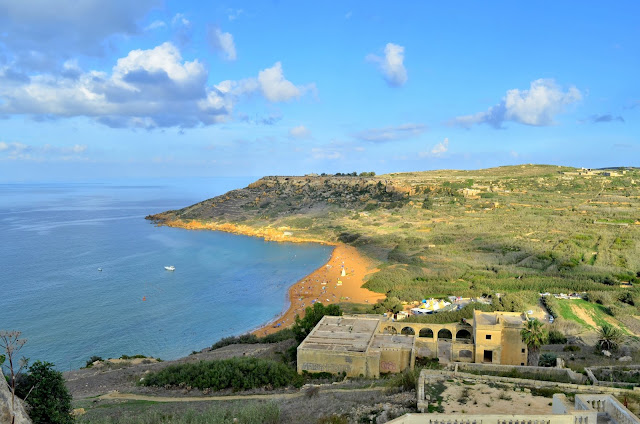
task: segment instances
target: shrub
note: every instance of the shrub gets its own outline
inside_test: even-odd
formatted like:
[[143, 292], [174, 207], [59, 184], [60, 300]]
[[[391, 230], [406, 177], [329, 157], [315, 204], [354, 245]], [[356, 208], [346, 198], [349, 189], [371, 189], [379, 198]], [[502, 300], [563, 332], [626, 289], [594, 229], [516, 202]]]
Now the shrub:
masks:
[[92, 367], [94, 362], [99, 361], [104, 361], [104, 359], [102, 357], [93, 355], [95, 356], [91, 356], [91, 358], [86, 361], [85, 369], [86, 368], [90, 368]]
[[552, 328], [549, 332], [549, 336], [548, 343], [551, 344], [564, 344], [567, 342], [567, 338], [559, 331]]
[[307, 307], [305, 310], [305, 315], [303, 319], [296, 315], [294, 326], [291, 329], [297, 341], [302, 342], [324, 315], [337, 316], [341, 316], [342, 312], [339, 306], [334, 304], [326, 307], [321, 303], [317, 302], [311, 307]]
[[547, 367], [555, 367], [556, 365], [557, 355], [556, 355], [552, 353], [542, 353], [539, 358], [538, 365], [538, 366]]
[[566, 345], [568, 346], [564, 346], [563, 351], [568, 352], [576, 352], [581, 350], [581, 348], [579, 346], [575, 345]]
[[37, 361], [29, 367], [28, 372], [25, 378], [21, 379], [20, 383], [16, 388], [16, 394], [23, 399], [25, 398], [29, 406], [29, 415], [34, 423], [61, 424], [73, 423], [73, 419], [70, 415], [71, 409], [71, 396], [66, 387], [62, 373], [53, 369], [54, 364], [46, 362]]
[[195, 363], [171, 365], [157, 372], [148, 374], [141, 384], [148, 386], [189, 386], [200, 389], [208, 388], [215, 391], [226, 389], [243, 390], [266, 386], [279, 387], [295, 384], [302, 379], [293, 368], [276, 361], [256, 358], [237, 357], [225, 360], [203, 361]]

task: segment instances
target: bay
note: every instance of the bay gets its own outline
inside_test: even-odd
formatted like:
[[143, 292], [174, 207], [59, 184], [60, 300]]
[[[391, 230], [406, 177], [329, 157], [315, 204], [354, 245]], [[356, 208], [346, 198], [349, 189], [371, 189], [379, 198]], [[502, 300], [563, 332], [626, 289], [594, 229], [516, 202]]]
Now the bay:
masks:
[[[244, 333], [274, 318], [285, 308], [288, 287], [329, 260], [332, 248], [324, 245], [265, 242], [261, 239], [212, 231], [197, 231], [155, 226], [144, 219], [145, 215], [183, 207], [245, 185], [256, 178], [246, 178], [115, 181], [83, 183], [0, 184], [0, 329], [22, 331], [28, 342], [20, 353], [31, 359], [53, 362], [61, 370], [80, 368], [91, 355], [106, 357], [141, 354], [168, 359], [175, 359], [210, 345], [222, 337]], [[174, 272], [164, 270], [169, 264], [176, 267]]]

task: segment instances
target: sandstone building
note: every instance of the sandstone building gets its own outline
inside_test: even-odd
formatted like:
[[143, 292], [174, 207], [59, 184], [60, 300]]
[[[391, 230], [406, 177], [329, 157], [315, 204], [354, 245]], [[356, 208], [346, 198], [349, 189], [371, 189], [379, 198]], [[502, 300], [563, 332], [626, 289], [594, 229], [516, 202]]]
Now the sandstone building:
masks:
[[297, 353], [298, 372], [315, 372], [344, 373], [348, 376], [378, 377], [382, 373], [400, 372], [407, 368], [413, 369], [417, 358], [439, 358], [441, 362], [471, 362], [516, 365], [526, 365], [527, 349], [521, 339], [520, 332], [526, 321], [526, 315], [518, 313], [474, 311], [473, 323], [431, 324], [396, 322], [372, 315], [324, 316], [298, 348]]

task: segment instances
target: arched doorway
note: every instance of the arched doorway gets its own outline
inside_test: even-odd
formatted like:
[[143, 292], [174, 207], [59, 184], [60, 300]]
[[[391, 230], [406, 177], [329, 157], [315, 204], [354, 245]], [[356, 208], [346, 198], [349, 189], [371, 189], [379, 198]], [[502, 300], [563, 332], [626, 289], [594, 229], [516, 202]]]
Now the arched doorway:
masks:
[[438, 340], [452, 340], [452, 335], [451, 331], [445, 328], [444, 328], [438, 331]]
[[471, 332], [465, 329], [460, 329], [462, 330], [458, 330], [456, 334], [456, 340], [459, 341], [459, 340], [462, 341], [462, 340], [471, 342]]

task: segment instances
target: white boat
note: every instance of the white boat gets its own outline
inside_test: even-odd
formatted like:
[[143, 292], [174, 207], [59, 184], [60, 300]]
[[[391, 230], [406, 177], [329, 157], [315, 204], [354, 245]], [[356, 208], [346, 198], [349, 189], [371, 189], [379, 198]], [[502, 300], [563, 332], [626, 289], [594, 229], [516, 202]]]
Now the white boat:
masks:
[[169, 271], [173, 271], [175, 270], [175, 266], [171, 265], [172, 266], [167, 266], [163, 267], [165, 268], [165, 270]]

